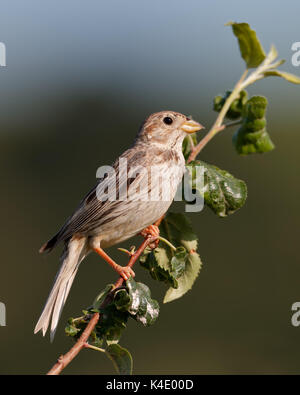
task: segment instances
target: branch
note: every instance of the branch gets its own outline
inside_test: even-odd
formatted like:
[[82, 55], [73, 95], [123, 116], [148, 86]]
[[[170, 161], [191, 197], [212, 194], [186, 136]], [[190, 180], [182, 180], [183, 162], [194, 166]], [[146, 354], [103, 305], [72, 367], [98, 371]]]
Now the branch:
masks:
[[48, 375], [56, 375], [60, 374], [63, 369], [70, 363], [85, 346], [91, 333], [96, 325], [100, 317], [100, 313], [95, 313], [88, 324], [81, 336], [76, 343], [66, 354], [59, 357], [57, 362], [51, 369], [47, 374]]
[[[69, 350], [66, 354], [59, 357], [57, 362], [50, 370], [46, 375], [56, 375], [60, 374], [65, 367], [75, 358], [82, 349], [86, 348], [90, 348], [87, 342], [91, 334], [98, 322], [100, 317], [100, 313], [94, 313], [92, 317], [84, 331], [73, 347]], [[135, 253], [133, 253], [126, 267], [132, 267], [139, 257], [143, 252], [147, 246], [153, 242], [157, 238], [150, 236], [145, 238], [143, 242]], [[114, 285], [114, 289], [119, 288], [122, 284], [124, 280], [121, 276]], [[106, 298], [102, 303], [101, 307], [108, 302]]]
[[233, 90], [229, 96], [226, 100], [215, 122], [210, 130], [207, 134], [193, 149], [189, 157], [187, 162], [189, 163], [194, 160], [207, 143], [218, 133], [223, 130], [227, 127], [236, 125], [236, 123], [227, 124], [227, 125], [223, 124], [224, 119], [228, 110], [233, 102], [239, 95], [244, 86], [242, 84], [249, 70], [245, 70], [240, 79], [236, 84]]
[[277, 52], [274, 46], [272, 46], [270, 51], [261, 64], [255, 69], [250, 74], [246, 79], [248, 73], [248, 69], [245, 70], [240, 79], [236, 84], [233, 90], [229, 96], [226, 100], [214, 124], [206, 136], [193, 148], [191, 153], [187, 161], [189, 163], [194, 160], [207, 143], [218, 133], [222, 130], [229, 126], [234, 126], [234, 123], [225, 125], [224, 126], [223, 122], [227, 112], [233, 102], [239, 95], [241, 91], [250, 85], [266, 77], [268, 72], [272, 72], [285, 61], [281, 60], [276, 61], [277, 56]]

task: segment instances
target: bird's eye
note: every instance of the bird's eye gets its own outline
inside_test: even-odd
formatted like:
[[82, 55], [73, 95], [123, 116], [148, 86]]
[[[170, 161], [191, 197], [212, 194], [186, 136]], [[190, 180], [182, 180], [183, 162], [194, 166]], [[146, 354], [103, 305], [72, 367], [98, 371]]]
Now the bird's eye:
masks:
[[169, 117], [165, 117], [163, 120], [164, 123], [168, 125], [171, 125], [173, 123], [173, 119]]

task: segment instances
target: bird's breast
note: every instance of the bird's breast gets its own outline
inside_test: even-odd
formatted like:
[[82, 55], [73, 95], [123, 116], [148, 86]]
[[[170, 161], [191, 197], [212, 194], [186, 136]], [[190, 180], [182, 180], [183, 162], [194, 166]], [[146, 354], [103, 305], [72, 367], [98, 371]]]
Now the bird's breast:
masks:
[[140, 174], [128, 187], [128, 195], [125, 200], [118, 202], [110, 213], [111, 221], [106, 221], [95, 231], [101, 234], [101, 246], [105, 248], [125, 240], [135, 235], [148, 226], [152, 224], [164, 214], [165, 214], [172, 202], [184, 172], [184, 163], [180, 162], [176, 164], [172, 164], [165, 162], [151, 166], [148, 166], [147, 171], [142, 175]]

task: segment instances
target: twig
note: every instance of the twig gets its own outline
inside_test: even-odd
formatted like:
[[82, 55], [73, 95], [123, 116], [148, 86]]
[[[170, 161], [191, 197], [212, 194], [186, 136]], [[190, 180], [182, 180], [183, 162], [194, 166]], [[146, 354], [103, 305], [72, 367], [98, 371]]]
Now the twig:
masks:
[[189, 163], [194, 160], [207, 143], [218, 133], [222, 130], [229, 126], [235, 126], [230, 124], [226, 125], [223, 124], [224, 119], [226, 114], [234, 100], [239, 96], [239, 94], [243, 87], [243, 82], [249, 70], [245, 70], [240, 79], [235, 86], [233, 90], [229, 96], [226, 100], [215, 122], [210, 130], [204, 138], [195, 146], [190, 155], [187, 162]]
[[[100, 317], [100, 313], [94, 313], [92, 317], [84, 331], [73, 347], [65, 354], [59, 357], [57, 362], [50, 370], [46, 375], [56, 375], [60, 374], [65, 367], [75, 358], [82, 349], [87, 348], [93, 348], [88, 344], [88, 340], [91, 334], [98, 322]], [[151, 236], [146, 238], [135, 253], [131, 257], [126, 267], [132, 267], [139, 257], [143, 252], [147, 246], [153, 242], [157, 238]], [[119, 288], [122, 284], [124, 280], [121, 276], [114, 285], [114, 289]], [[103, 303], [106, 303], [105, 299]]]
[[[147, 237], [143, 242], [138, 249], [131, 257], [127, 265], [127, 267], [132, 267], [148, 245], [152, 243], [155, 239], [156, 241], [156, 237]], [[114, 288], [117, 288], [121, 286], [124, 280], [121, 276], [116, 283], [115, 282]]]
[[155, 225], [159, 227], [159, 226], [164, 218], [165, 216], [165, 214], [159, 218], [154, 224]]
[[85, 346], [86, 342], [87, 342], [90, 335], [97, 323], [100, 317], [100, 313], [94, 313], [92, 317], [84, 331], [78, 340], [72, 348], [64, 355], [60, 356], [57, 362], [51, 369], [47, 374], [48, 375], [56, 375], [60, 374], [63, 369], [70, 363]]

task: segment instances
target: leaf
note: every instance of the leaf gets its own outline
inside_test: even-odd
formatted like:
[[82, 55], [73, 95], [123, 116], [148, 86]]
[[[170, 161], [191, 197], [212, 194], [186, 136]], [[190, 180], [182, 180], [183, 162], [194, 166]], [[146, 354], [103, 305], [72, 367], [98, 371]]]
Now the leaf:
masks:
[[199, 256], [196, 251], [198, 242], [197, 237], [192, 230], [190, 223], [186, 217], [182, 214], [168, 213], [161, 223], [160, 228], [160, 232], [161, 236], [167, 239], [176, 247], [176, 251], [172, 251], [171, 247], [161, 242], [158, 248], [152, 251], [150, 249], [146, 250], [140, 260], [142, 266], [148, 269], [153, 278], [166, 283], [170, 287], [165, 296], [164, 303], [178, 298], [185, 294], [192, 286], [199, 273], [202, 264]]
[[[245, 90], [241, 91], [238, 98], [234, 100], [226, 114], [226, 118], [233, 120], [240, 118], [242, 115], [243, 108], [244, 106], [247, 101], [248, 96], [247, 92]], [[213, 107], [214, 111], [220, 112], [227, 98], [229, 97], [232, 92], [227, 90], [224, 96], [219, 95], [214, 98], [214, 100]]]
[[111, 344], [106, 348], [105, 352], [107, 356], [111, 359], [118, 374], [123, 375], [132, 375], [133, 363], [132, 357], [128, 350], [122, 347], [118, 344]]
[[239, 23], [229, 22], [227, 25], [231, 26], [234, 34], [237, 37], [242, 58], [246, 61], [247, 68], [255, 68], [259, 66], [263, 61], [266, 57], [264, 50], [261, 44], [256, 35], [256, 32], [250, 28], [249, 24], [245, 23]]
[[65, 328], [65, 332], [67, 336], [74, 337], [75, 341], [76, 340], [79, 338], [86, 326], [89, 321], [89, 319], [87, 315], [76, 318], [70, 318], [66, 327]]
[[[108, 284], [100, 293], [96, 298], [93, 304], [89, 309], [85, 311], [84, 316], [74, 319], [72, 318], [68, 320], [68, 324], [65, 329], [66, 334], [73, 337], [76, 341], [80, 336], [88, 324], [94, 312], [100, 312], [100, 317], [98, 322], [91, 334], [89, 340], [90, 344], [100, 347], [104, 341], [108, 344], [117, 343], [121, 337], [122, 331], [126, 328], [126, 324], [129, 317], [128, 311], [124, 311], [120, 308], [125, 302], [124, 298], [117, 297], [116, 304], [114, 299], [119, 292], [122, 292], [123, 289], [119, 289], [114, 294], [112, 291], [114, 286], [112, 284]], [[128, 305], [128, 300], [125, 301]]]
[[80, 330], [80, 329], [75, 326], [71, 321], [65, 328], [65, 332], [67, 336], [73, 337], [77, 335]]
[[97, 337], [101, 339], [105, 339], [108, 343], [112, 342], [114, 343], [118, 342], [121, 336], [122, 332], [126, 327], [126, 325], [129, 315], [127, 311], [122, 311], [118, 310], [113, 301], [112, 303], [100, 310], [100, 318], [95, 328], [95, 332]]
[[290, 82], [296, 84], [300, 84], [300, 77], [297, 76], [293, 74], [277, 70], [274, 70], [270, 71], [266, 71], [264, 74], [265, 77], [272, 76], [276, 76], [281, 77]]
[[237, 130], [233, 136], [233, 144], [240, 155], [246, 155], [254, 153], [264, 153], [273, 150], [275, 146], [266, 130], [266, 122], [265, 115], [267, 104], [267, 98], [260, 96], [254, 96], [247, 101], [243, 113], [243, 121], [241, 127]]
[[170, 261], [171, 257], [169, 257], [167, 251], [164, 246], [162, 247], [158, 247], [153, 250], [149, 248], [146, 249], [140, 259], [141, 266], [148, 270], [152, 278], [155, 280], [161, 281], [174, 288], [178, 288], [178, 283], [175, 276], [172, 272], [172, 267], [171, 269]]
[[[187, 166], [187, 170], [190, 172], [193, 185], [191, 186], [196, 187], [197, 185], [195, 178], [198, 173], [196, 171], [196, 167], [200, 166], [204, 167], [204, 184], [200, 183], [203, 189], [199, 191], [204, 198], [205, 204], [211, 208], [214, 213], [221, 217], [225, 217], [233, 213], [244, 205], [247, 197], [247, 188], [245, 182], [236, 178], [228, 172], [217, 167], [206, 163], [202, 161], [194, 161]], [[199, 172], [200, 175], [203, 172]]]
[[126, 281], [126, 285], [128, 289], [131, 300], [131, 302], [127, 309], [133, 318], [140, 322], [145, 326], [149, 326], [153, 324], [156, 320], [159, 314], [159, 305], [157, 301], [152, 299], [150, 290], [144, 283], [136, 282], [132, 277]]
[[87, 310], [85, 315], [81, 317], [73, 319], [69, 319], [65, 331], [68, 336], [72, 336], [75, 340], [79, 338], [89, 322], [94, 312], [99, 312], [100, 316], [99, 320], [91, 334], [89, 339], [89, 343], [98, 347], [102, 347], [103, 343], [110, 345], [118, 343], [120, 339], [122, 332], [125, 328], [129, 317], [131, 317], [145, 325], [152, 325], [158, 316], [159, 312], [159, 307], [158, 302], [152, 299], [149, 288], [145, 285], [141, 283], [136, 283], [132, 278], [126, 282], [126, 285], [114, 290], [112, 284], [107, 285], [100, 293], [95, 300], [93, 306]]
[[188, 219], [184, 214], [180, 213], [171, 213], [171, 212], [166, 215], [161, 223], [160, 228], [161, 236], [164, 237], [172, 243], [175, 247], [179, 247], [183, 246], [187, 251], [196, 250], [198, 243], [196, 234], [193, 232], [190, 221]]
[[128, 307], [132, 304], [132, 299], [130, 295], [126, 289], [121, 289], [117, 291], [116, 290], [114, 297], [114, 303], [117, 309], [121, 311], [128, 311]]
[[[176, 252], [175, 250], [174, 255], [171, 260], [171, 274], [175, 279], [179, 278], [183, 273], [184, 275], [186, 265], [186, 261], [188, 257], [188, 253], [187, 253], [185, 248], [183, 247], [177, 247]], [[178, 289], [178, 284], [177, 287], [173, 287]]]
[[198, 253], [191, 251], [187, 256], [187, 260], [186, 262], [184, 274], [178, 278], [178, 289], [169, 288], [165, 295], [163, 302], [166, 303], [174, 300], [179, 298], [184, 295], [187, 291], [191, 289], [198, 275], [202, 265], [202, 263], [198, 254]]
[[93, 308], [94, 310], [98, 310], [103, 302], [107, 296], [112, 290], [114, 287], [114, 285], [113, 284], [109, 284], [98, 294], [93, 303]]
[[141, 266], [149, 270], [150, 274], [153, 279], [161, 281], [174, 288], [178, 288], [178, 283], [177, 278], [181, 276], [185, 270], [185, 266], [187, 257], [187, 253], [185, 247], [178, 247], [172, 256], [162, 244], [162, 247], [158, 247], [152, 251], [149, 247], [145, 250], [143, 255], [140, 259]]

